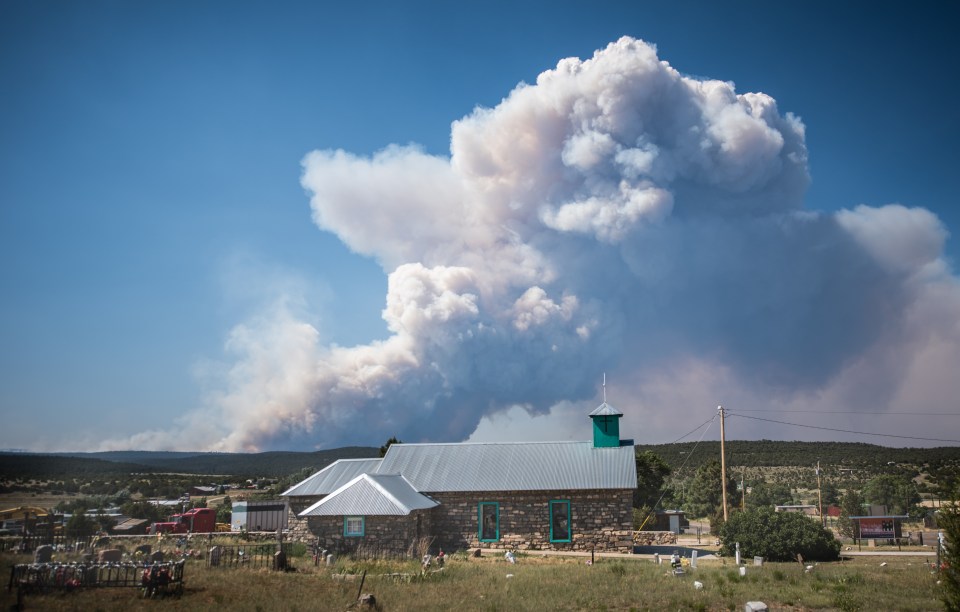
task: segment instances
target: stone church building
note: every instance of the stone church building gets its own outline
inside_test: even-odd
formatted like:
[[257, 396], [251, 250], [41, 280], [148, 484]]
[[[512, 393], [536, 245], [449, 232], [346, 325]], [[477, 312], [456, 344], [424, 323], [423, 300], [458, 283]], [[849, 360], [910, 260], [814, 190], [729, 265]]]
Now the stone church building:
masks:
[[593, 442], [457, 443], [392, 444], [382, 459], [340, 459], [282, 493], [288, 502], [291, 538], [306, 542], [319, 542], [322, 547], [343, 552], [358, 550], [402, 554], [421, 538], [433, 538], [433, 547], [451, 551], [474, 548], [535, 550], [563, 550], [632, 551], [632, 497], [638, 483], [633, 442], [619, 439], [619, 420], [623, 414], [605, 402], [589, 415], [593, 422]]

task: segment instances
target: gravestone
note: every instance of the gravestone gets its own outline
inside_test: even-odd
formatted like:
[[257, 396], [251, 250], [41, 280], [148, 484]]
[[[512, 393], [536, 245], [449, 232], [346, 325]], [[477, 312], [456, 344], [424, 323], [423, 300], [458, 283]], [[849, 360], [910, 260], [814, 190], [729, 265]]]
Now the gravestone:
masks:
[[165, 555], [163, 551], [159, 550], [154, 552], [150, 556], [150, 560], [153, 562], [163, 562]]
[[214, 567], [219, 566], [222, 550], [221, 546], [215, 546], [209, 549], [209, 564]]
[[275, 552], [274, 559], [274, 570], [281, 571], [285, 571], [287, 568], [287, 561], [286, 554], [282, 550]]
[[152, 546], [149, 544], [142, 544], [144, 545], [137, 546], [134, 551], [135, 556], [137, 553], [146, 557], [151, 555], [152, 550]]
[[119, 563], [122, 559], [122, 552], [118, 549], [107, 549], [100, 551], [98, 558], [98, 563]]
[[50, 545], [41, 545], [35, 549], [34, 559], [34, 563], [47, 563], [51, 561], [53, 553], [53, 547]]

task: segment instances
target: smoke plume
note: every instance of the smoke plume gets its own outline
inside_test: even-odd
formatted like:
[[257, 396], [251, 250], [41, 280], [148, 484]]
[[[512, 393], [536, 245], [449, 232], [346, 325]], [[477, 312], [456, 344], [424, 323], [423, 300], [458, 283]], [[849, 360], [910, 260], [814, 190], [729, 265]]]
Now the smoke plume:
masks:
[[[586, 59], [566, 58], [531, 84], [520, 84], [495, 108], [479, 108], [452, 124], [450, 157], [431, 156], [415, 146], [388, 146], [369, 158], [340, 150], [317, 150], [304, 157], [302, 178], [317, 226], [338, 236], [352, 251], [375, 259], [389, 277], [383, 316], [391, 335], [385, 340], [352, 347], [325, 345], [318, 330], [295, 315], [283, 299], [259, 318], [235, 327], [226, 346], [233, 360], [206, 406], [182, 419], [183, 431], [142, 433], [125, 445], [250, 450], [377, 444], [394, 434], [404, 440], [589, 438], [587, 412], [598, 403], [601, 375], [609, 378], [608, 400], [624, 412], [623, 432], [645, 442], [670, 442], [725, 403], [732, 409], [944, 412], [960, 389], [952, 364], [960, 363], [960, 289], [942, 254], [947, 231], [930, 211], [894, 204], [823, 212], [803, 205], [809, 178], [803, 122], [763, 93], [738, 93], [732, 83], [685, 76], [659, 58], [654, 45], [624, 37]], [[808, 439], [815, 435], [751, 421], [738, 424], [741, 435]], [[937, 424], [915, 419], [896, 424], [896, 431], [934, 434]], [[847, 424], [868, 430], [894, 430], [851, 415]]]

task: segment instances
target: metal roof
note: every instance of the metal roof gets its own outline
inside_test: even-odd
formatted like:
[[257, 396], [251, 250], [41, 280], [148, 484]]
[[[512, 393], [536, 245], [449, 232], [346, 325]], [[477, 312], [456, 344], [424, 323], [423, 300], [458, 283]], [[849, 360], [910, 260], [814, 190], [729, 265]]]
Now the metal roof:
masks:
[[300, 513], [300, 517], [311, 516], [364, 515], [369, 516], [396, 515], [409, 515], [413, 510], [431, 508], [440, 504], [436, 501], [418, 492], [401, 474], [361, 474], [320, 501]]
[[599, 416], [618, 416], [622, 417], [623, 413], [618, 410], [604, 401], [602, 404], [592, 411], [589, 415], [590, 417]]
[[382, 459], [340, 459], [282, 493], [281, 496], [307, 496], [326, 495], [331, 493], [361, 474], [375, 472]]
[[380, 464], [378, 473], [403, 474], [416, 490], [429, 493], [442, 492], [612, 489], [635, 489], [637, 481], [634, 446], [595, 448], [591, 442], [537, 442], [528, 443], [392, 444]]

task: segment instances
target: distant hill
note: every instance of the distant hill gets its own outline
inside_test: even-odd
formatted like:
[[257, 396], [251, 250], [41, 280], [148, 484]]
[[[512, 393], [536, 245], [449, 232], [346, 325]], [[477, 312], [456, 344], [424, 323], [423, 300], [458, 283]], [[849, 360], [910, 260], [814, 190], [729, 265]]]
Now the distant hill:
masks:
[[313, 452], [218, 453], [188, 452], [116, 451], [88, 453], [58, 453], [48, 454], [26, 453], [0, 453], [0, 477], [11, 478], [60, 479], [67, 477], [159, 472], [169, 472], [191, 474], [279, 478], [306, 468], [320, 469], [341, 458], [366, 458], [379, 456], [379, 449], [374, 447], [346, 447]]
[[[758, 467], [813, 467], [819, 462], [824, 469], [836, 470], [845, 469], [865, 469], [893, 464], [939, 467], [950, 464], [960, 464], [960, 447], [910, 448], [893, 448], [863, 443], [839, 442], [807, 442], [759, 440], [755, 441], [732, 440], [725, 443], [727, 466]], [[685, 468], [695, 469], [705, 462], [720, 457], [720, 441], [704, 441], [654, 445], [636, 445], [639, 451], [649, 450], [659, 455], [668, 464], [676, 469], [686, 462]]]

